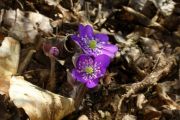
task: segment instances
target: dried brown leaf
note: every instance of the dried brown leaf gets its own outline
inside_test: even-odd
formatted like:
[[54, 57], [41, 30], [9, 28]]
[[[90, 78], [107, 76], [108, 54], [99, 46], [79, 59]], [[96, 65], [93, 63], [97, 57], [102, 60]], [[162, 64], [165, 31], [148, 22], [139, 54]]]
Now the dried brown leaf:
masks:
[[151, 106], [148, 106], [144, 107], [144, 117], [143, 115], [144, 119], [145, 120], [158, 120], [161, 116], [161, 112], [159, 111], [155, 108]]
[[157, 92], [159, 96], [159, 99], [164, 103], [163, 107], [171, 110], [177, 109], [180, 110], [180, 105], [179, 105], [173, 100], [172, 100], [166, 92], [166, 87], [162, 87], [162, 85], [157, 85], [156, 88]]

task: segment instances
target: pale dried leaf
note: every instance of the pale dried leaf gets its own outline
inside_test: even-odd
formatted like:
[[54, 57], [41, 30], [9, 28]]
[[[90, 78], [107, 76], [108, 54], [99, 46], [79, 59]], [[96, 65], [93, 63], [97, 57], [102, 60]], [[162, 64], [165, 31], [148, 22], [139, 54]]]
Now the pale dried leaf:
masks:
[[143, 104], [147, 102], [146, 98], [145, 98], [144, 94], [139, 94], [137, 97], [137, 103], [136, 104], [139, 109], [142, 109], [143, 108]]
[[3, 24], [6, 26], [10, 26], [10, 35], [15, 37], [22, 41], [22, 43], [34, 43], [34, 41], [37, 35], [38, 35], [38, 31], [39, 29], [45, 33], [52, 32], [52, 27], [51, 27], [49, 18], [42, 15], [38, 13], [30, 12], [23, 12], [18, 9], [16, 10], [6, 10], [6, 11], [3, 18]]
[[17, 71], [17, 69], [19, 61], [20, 46], [18, 41], [17, 41], [11, 37], [5, 37], [5, 39], [4, 39], [0, 48], [0, 74], [1, 78], [3, 76], [11, 76], [11, 75], [16, 73]]
[[80, 120], [89, 120], [87, 116], [86, 115], [82, 115], [77, 119]]
[[24, 80], [24, 78], [20, 76], [15, 77], [14, 75], [11, 79], [10, 83], [10, 87], [9, 92], [10, 98], [18, 108], [23, 108], [28, 116], [29, 116], [30, 120], [59, 120], [68, 114], [74, 111], [74, 103], [73, 99], [64, 97], [50, 92], [46, 90], [44, 90]]
[[137, 120], [137, 117], [133, 115], [124, 115], [122, 118], [122, 120]]
[[165, 16], [167, 16], [171, 15], [175, 7], [175, 2], [172, 0], [153, 0], [153, 1], [157, 8], [159, 8], [161, 13]]
[[52, 5], [56, 6], [60, 4], [58, 3], [62, 0], [44, 0], [48, 5]]

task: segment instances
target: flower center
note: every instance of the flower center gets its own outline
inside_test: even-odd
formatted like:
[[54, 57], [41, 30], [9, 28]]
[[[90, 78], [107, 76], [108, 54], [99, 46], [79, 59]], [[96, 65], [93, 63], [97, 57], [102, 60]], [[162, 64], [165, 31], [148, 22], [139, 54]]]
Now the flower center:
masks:
[[94, 71], [92, 67], [90, 66], [85, 68], [85, 72], [88, 74], [92, 74]]
[[95, 40], [91, 40], [89, 43], [89, 46], [91, 49], [95, 49], [96, 47], [97, 42]]

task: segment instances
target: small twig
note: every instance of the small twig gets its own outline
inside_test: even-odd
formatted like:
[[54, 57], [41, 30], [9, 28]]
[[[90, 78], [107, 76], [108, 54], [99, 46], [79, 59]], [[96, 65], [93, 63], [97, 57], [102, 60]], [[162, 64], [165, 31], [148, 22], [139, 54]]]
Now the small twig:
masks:
[[70, 4], [72, 11], [74, 7], [74, 6], [73, 2], [74, 1], [70, 0]]
[[159, 54], [155, 64], [152, 69], [154, 70], [157, 66], [160, 60], [162, 53], [163, 55], [164, 49], [162, 49], [160, 54]]
[[[99, 22], [100, 22], [101, 16], [102, 3], [101, 5], [99, 2], [98, 7], [98, 12], [95, 20], [94, 23], [95, 24]], [[102, 24], [102, 23], [101, 22], [101, 24]]]
[[24, 8], [22, 4], [19, 0], [16, 0], [17, 2], [20, 6], [23, 11], [24, 9]]
[[33, 54], [37, 51], [35, 50], [30, 50], [24, 60], [20, 65], [18, 70], [18, 74], [20, 74], [24, 71], [31, 59]]
[[13, 27], [14, 25], [14, 28], [17, 21], [17, 10], [15, 10], [15, 19], [13, 25], [14, 23]]
[[86, 16], [89, 21], [90, 21], [90, 16], [89, 15], [90, 11], [89, 8], [90, 2], [85, 2], [85, 6]]
[[3, 20], [5, 14], [5, 10], [3, 8], [0, 12], [0, 25], [1, 27], [1, 23], [3, 22]]
[[38, 13], [38, 9], [37, 11], [34, 5], [32, 5], [34, 4], [28, 1], [25, 1], [34, 11]]

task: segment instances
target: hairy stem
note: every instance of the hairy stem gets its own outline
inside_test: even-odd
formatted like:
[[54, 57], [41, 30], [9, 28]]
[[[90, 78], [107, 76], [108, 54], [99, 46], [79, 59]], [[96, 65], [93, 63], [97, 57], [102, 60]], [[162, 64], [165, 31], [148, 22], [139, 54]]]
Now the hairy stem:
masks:
[[80, 105], [81, 104], [85, 94], [86, 93], [88, 89], [87, 88], [84, 84], [81, 84], [78, 88], [76, 92], [75, 99], [74, 97], [75, 103], [75, 108], [78, 109]]
[[56, 80], [55, 76], [56, 78], [55, 73], [55, 58], [52, 58], [51, 56], [50, 61], [51, 59], [51, 64], [50, 73], [49, 80], [46, 87], [47, 89], [48, 90], [53, 92], [55, 89]]

